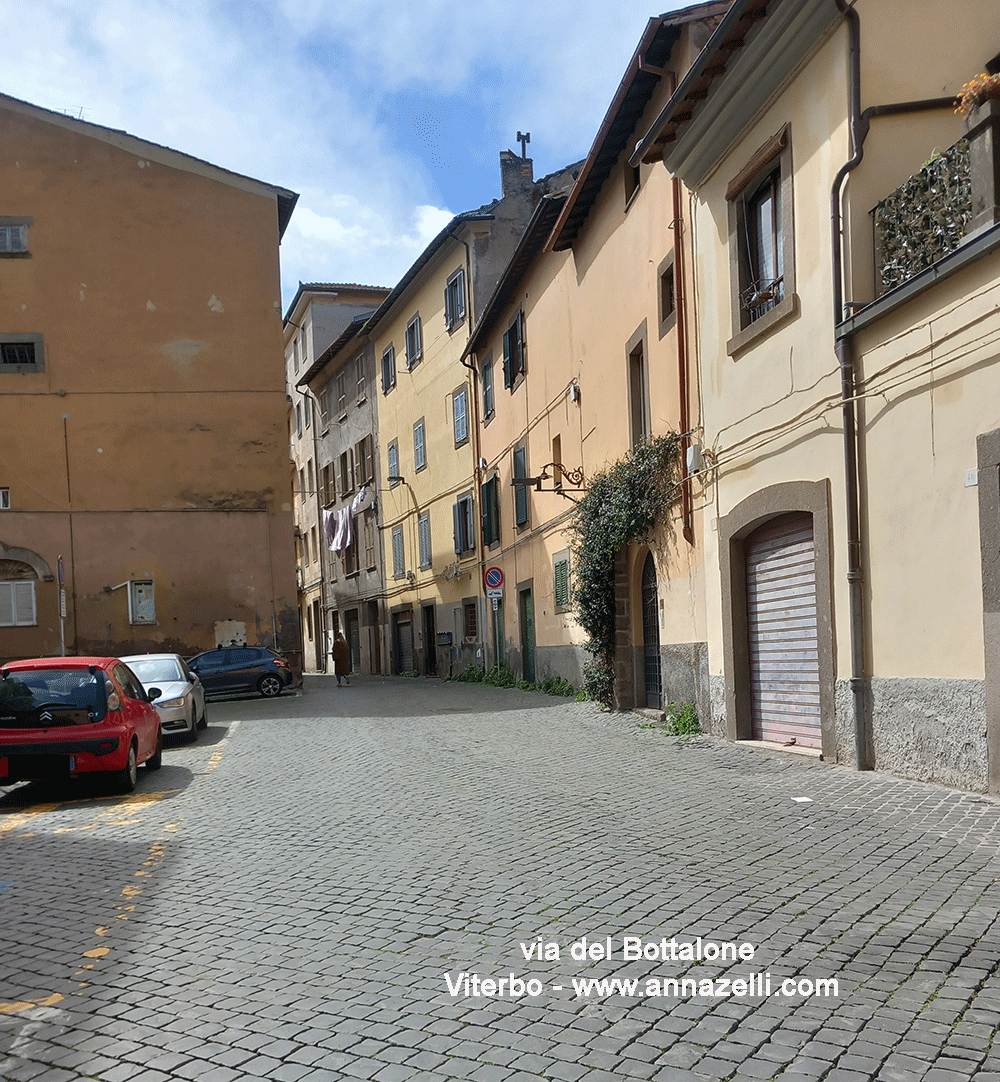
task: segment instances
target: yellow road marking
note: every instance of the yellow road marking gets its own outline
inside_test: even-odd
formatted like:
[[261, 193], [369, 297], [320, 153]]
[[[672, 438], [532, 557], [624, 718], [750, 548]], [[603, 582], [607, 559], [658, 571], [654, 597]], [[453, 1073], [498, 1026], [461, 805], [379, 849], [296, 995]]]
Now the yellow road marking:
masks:
[[82, 956], [89, 958], [99, 958], [104, 956], [109, 953], [110, 949], [109, 947], [99, 947], [101, 948], [96, 948], [83, 952]]
[[58, 993], [54, 993], [48, 996], [26, 1001], [0, 1002], [0, 1014], [4, 1014], [17, 1013], [34, 1007], [45, 1006], [52, 1006], [63, 1000], [64, 997]]

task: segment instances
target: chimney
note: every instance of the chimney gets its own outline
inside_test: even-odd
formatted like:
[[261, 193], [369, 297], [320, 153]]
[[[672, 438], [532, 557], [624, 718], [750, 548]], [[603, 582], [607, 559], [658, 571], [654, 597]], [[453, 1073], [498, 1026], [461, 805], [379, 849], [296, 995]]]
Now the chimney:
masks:
[[509, 150], [500, 153], [501, 188], [503, 198], [518, 194], [523, 194], [529, 191], [533, 183], [533, 163], [532, 159], [520, 156]]

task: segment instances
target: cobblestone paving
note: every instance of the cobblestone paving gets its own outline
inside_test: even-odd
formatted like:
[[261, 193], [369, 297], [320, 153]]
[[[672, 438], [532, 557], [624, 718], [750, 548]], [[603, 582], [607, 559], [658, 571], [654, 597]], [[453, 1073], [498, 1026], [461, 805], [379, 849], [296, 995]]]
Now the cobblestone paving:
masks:
[[[372, 1079], [383, 1082], [471, 1078], [474, 1082], [777, 1079], [787, 1082], [1000, 1082], [1000, 924], [1000, 805], [990, 799], [705, 739], [676, 740], [629, 717], [602, 715], [592, 705], [509, 691], [426, 681], [360, 678], [344, 690], [312, 677], [303, 696], [214, 703], [199, 744], [168, 748], [161, 773], [142, 777], [135, 796], [112, 798], [82, 786], [16, 788], [0, 799], [0, 1078], [51, 1082], [89, 1078], [117, 1082]], [[622, 939], [751, 943], [755, 957], [747, 961], [622, 960]], [[772, 995], [680, 996], [649, 995], [648, 978], [743, 978], [768, 972]], [[460, 973], [539, 980], [542, 995], [472, 996], [448, 991]], [[572, 981], [588, 978], [638, 980], [635, 994], [577, 995]], [[837, 997], [774, 994], [790, 978], [839, 981]], [[583, 938], [613, 946], [611, 959], [574, 959], [569, 947]], [[540, 939], [560, 946], [559, 960], [523, 956]]]

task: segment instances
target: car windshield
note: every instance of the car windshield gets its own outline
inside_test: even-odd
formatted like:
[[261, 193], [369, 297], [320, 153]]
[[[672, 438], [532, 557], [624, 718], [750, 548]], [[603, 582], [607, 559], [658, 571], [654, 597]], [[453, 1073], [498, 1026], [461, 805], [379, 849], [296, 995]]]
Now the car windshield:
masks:
[[10, 718], [31, 713], [44, 706], [86, 711], [91, 714], [103, 716], [105, 707], [104, 674], [100, 672], [92, 674], [87, 669], [70, 669], [10, 670], [5, 678], [0, 678], [0, 718]]
[[126, 661], [127, 665], [145, 686], [161, 682], [184, 681], [185, 677], [178, 662], [172, 658], [152, 658], [154, 659], [130, 660]]

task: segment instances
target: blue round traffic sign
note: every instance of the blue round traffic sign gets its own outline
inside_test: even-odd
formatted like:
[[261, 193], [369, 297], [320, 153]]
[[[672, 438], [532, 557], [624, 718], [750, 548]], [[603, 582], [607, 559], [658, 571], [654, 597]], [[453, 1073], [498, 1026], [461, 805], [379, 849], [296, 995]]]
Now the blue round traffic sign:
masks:
[[493, 566], [486, 570], [484, 576], [484, 580], [487, 587], [495, 589], [503, 586], [504, 576], [503, 572], [499, 567]]

